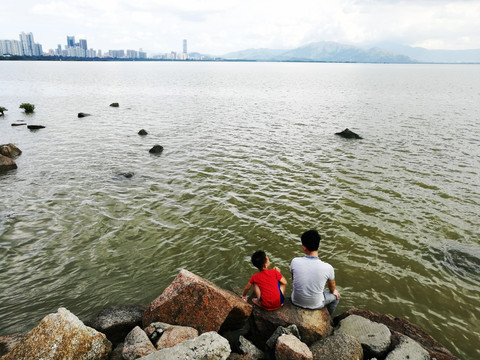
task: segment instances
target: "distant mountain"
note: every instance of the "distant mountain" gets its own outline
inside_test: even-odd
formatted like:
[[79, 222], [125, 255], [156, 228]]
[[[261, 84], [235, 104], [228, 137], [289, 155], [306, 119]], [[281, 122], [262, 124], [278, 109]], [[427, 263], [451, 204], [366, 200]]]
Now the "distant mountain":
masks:
[[325, 41], [312, 43], [290, 50], [268, 49], [251, 49], [228, 53], [219, 58], [230, 60], [271, 61], [294, 61], [339, 62], [384, 63], [416, 63], [420, 62], [433, 63], [480, 63], [480, 49], [472, 50], [430, 50], [422, 48], [405, 46], [393, 43], [380, 43], [368, 48], [361, 47]]
[[447, 63], [480, 63], [480, 49], [464, 50], [430, 50], [419, 47], [413, 47], [401, 45], [394, 43], [384, 42], [375, 45], [377, 46], [390, 51], [403, 54], [412, 58], [420, 62]]
[[330, 62], [361, 62], [384, 63], [413, 63], [415, 61], [407, 56], [398, 54], [378, 48], [364, 49], [349, 45], [345, 45], [333, 42], [315, 42], [290, 50], [252, 49], [225, 54], [220, 58], [234, 60], [277, 61], [307, 61]]
[[250, 49], [239, 51], [231, 52], [220, 57], [229, 60], [244, 60], [267, 61], [271, 61], [278, 56], [286, 52], [286, 50], [259, 48], [261, 49]]

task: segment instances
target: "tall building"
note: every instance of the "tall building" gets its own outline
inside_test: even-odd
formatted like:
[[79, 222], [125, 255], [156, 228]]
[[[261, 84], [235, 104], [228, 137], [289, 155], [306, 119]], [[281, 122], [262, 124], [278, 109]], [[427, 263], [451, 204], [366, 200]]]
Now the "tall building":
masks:
[[0, 40], [0, 55], [23, 56], [42, 56], [43, 54], [42, 45], [34, 43], [34, 38], [32, 32], [28, 33], [22, 32], [19, 36], [20, 40]]
[[88, 49], [87, 44], [87, 40], [83, 39], [79, 39], [79, 44], [78, 44], [80, 48], [86, 50]]
[[75, 37], [73, 36], [67, 36], [67, 48], [74, 47], [75, 47]]
[[187, 48], [187, 41], [185, 38], [183, 41], [183, 53], [186, 54], [188, 53]]
[[24, 56], [30, 56], [37, 55], [35, 50], [33, 34], [31, 32], [27, 34], [23, 31], [20, 35], [20, 40], [22, 47]]

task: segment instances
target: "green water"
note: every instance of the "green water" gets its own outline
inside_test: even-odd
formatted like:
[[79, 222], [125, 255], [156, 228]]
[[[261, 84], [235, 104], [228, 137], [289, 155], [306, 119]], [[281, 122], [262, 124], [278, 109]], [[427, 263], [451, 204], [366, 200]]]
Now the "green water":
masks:
[[[480, 263], [479, 120], [480, 66], [434, 65], [297, 64], [239, 63], [69, 63], [3, 62], [0, 67], [1, 105], [10, 109], [0, 121], [0, 143], [14, 142], [24, 152], [16, 161], [19, 169], [0, 175], [0, 335], [29, 330], [43, 317], [63, 305], [84, 320], [106, 306], [151, 302], [173, 279], [182, 267], [235, 292], [241, 290], [255, 270], [248, 260], [255, 250], [266, 249], [274, 265], [279, 267], [292, 285], [288, 270], [291, 259], [302, 254], [298, 236], [306, 229], [317, 228], [323, 236], [319, 257], [333, 264], [342, 298], [337, 313], [355, 307], [404, 318], [420, 326], [462, 359], [477, 359], [480, 354]], [[365, 137], [353, 142], [332, 135], [347, 127]], [[47, 126], [35, 132], [9, 125], [19, 120]], [[28, 117], [16, 108], [22, 101], [36, 104], [36, 112]], [[166, 148], [158, 157], [147, 152], [156, 143]], [[150, 133], [144, 138], [136, 134], [143, 128]], [[77, 112], [93, 114], [78, 120]], [[120, 102], [120, 108], [109, 108], [111, 102]], [[120, 175], [132, 171], [133, 178]]]

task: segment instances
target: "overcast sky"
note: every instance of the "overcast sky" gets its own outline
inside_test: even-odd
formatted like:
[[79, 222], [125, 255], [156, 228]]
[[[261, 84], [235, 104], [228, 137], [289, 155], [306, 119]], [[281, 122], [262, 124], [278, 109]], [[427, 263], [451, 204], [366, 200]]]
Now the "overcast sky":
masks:
[[18, 40], [20, 32], [32, 32], [36, 42], [42, 44], [44, 51], [66, 44], [66, 35], [87, 40], [89, 48], [105, 51], [112, 49], [142, 49], [150, 54], [182, 50], [182, 39], [188, 39], [188, 51], [214, 55], [220, 55], [233, 51], [255, 48], [290, 49], [315, 41], [331, 41], [355, 45], [389, 41], [432, 49], [480, 49], [480, 0], [296, 0], [292, 1], [276, 0], [144, 0], [1, 0], [0, 39]]

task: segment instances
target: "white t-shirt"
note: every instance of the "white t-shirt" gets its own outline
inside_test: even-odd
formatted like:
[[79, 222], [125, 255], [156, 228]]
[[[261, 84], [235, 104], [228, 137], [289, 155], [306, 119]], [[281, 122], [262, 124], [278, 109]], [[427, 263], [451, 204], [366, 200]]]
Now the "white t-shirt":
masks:
[[310, 309], [324, 308], [324, 297], [323, 293], [327, 280], [334, 280], [334, 268], [329, 264], [320, 260], [317, 256], [309, 256], [307, 255], [303, 257], [297, 257], [293, 259], [290, 265], [290, 271], [293, 277], [293, 290], [291, 298], [292, 302], [298, 306]]

